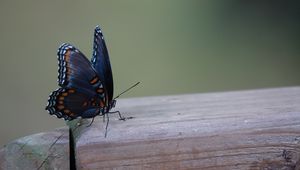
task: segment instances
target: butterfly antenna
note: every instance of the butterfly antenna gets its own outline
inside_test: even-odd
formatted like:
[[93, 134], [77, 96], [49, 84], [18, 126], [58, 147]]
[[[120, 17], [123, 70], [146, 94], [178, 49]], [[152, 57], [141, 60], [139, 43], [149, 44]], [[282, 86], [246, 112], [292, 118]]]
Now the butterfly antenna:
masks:
[[113, 99], [115, 99], [119, 98], [121, 95], [127, 92], [139, 84], [141, 82], [137, 82], [137, 83], [133, 85], [129, 88], [118, 95]]

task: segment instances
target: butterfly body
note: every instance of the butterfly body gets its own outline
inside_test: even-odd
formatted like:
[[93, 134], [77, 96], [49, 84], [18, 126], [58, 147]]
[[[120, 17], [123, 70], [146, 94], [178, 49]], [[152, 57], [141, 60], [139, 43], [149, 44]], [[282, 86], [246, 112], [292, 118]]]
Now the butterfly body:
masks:
[[113, 98], [113, 81], [111, 68], [108, 53], [101, 29], [97, 26], [94, 33], [94, 39], [93, 56], [91, 62], [85, 57], [83, 53], [73, 46], [69, 44], [65, 43], [60, 46], [57, 53], [58, 59], [59, 72], [58, 77], [58, 83], [60, 88], [54, 91], [50, 94], [46, 108], [50, 114], [66, 120], [71, 120], [78, 117], [87, 118], [92, 118], [98, 115], [103, 115], [109, 112], [114, 107], [116, 102]]

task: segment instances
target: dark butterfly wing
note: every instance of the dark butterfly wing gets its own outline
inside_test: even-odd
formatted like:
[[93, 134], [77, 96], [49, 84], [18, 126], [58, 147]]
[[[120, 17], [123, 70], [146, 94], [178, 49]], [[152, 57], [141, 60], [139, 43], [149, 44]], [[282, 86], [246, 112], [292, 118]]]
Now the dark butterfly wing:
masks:
[[105, 41], [101, 30], [99, 26], [96, 26], [94, 33], [94, 38], [93, 55], [91, 61], [94, 68], [98, 74], [100, 78], [103, 83], [104, 87], [108, 97], [107, 102], [109, 102], [112, 100], [113, 96], [113, 79], [111, 67], [110, 63], [109, 56]]
[[79, 116], [87, 110], [89, 109], [87, 103], [89, 100], [88, 96], [82, 93], [78, 92], [74, 89], [73, 89], [60, 88], [55, 91], [51, 93], [48, 100], [48, 104], [46, 108], [51, 115], [55, 115], [59, 118], [63, 118], [66, 120], [70, 120], [74, 119]]
[[104, 89], [99, 77], [86, 57], [77, 49], [69, 44], [62, 44], [58, 50], [59, 70], [58, 81], [61, 88], [53, 92], [50, 96], [48, 100], [48, 104], [46, 108], [50, 114], [55, 115], [60, 118], [63, 118], [67, 120], [71, 120], [79, 116], [86, 118], [96, 116], [101, 110], [105, 105], [105, 96]]
[[73, 87], [81, 89], [88, 93], [94, 93], [93, 88], [90, 84], [90, 80], [91, 80], [96, 77], [97, 77], [97, 75], [91, 64], [85, 56], [77, 49], [71, 45], [69, 44], [64, 43], [59, 47], [57, 55], [58, 55], [58, 63], [59, 67], [58, 72], [59, 72], [58, 77], [58, 82], [61, 87]]

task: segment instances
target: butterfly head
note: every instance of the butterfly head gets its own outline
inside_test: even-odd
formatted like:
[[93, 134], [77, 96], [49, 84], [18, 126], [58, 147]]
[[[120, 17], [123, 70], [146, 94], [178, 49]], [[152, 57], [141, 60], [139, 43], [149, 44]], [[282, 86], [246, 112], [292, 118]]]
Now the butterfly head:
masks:
[[112, 99], [108, 105], [107, 110], [108, 113], [109, 111], [110, 110], [115, 107], [116, 103], [116, 101], [114, 98], [113, 101]]

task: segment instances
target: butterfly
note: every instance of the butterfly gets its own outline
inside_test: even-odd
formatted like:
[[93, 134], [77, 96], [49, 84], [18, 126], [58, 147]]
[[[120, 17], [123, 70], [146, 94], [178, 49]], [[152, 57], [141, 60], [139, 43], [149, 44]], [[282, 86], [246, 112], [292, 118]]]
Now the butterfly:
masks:
[[89, 61], [82, 52], [70, 44], [65, 43], [60, 46], [57, 53], [58, 59], [58, 83], [60, 87], [50, 94], [46, 108], [50, 115], [54, 115], [59, 118], [62, 118], [66, 120], [72, 120], [79, 117], [86, 118], [93, 118], [98, 115], [104, 115], [108, 113], [119, 113], [120, 119], [124, 120], [119, 111], [113, 112], [109, 112], [114, 106], [115, 108], [116, 100], [120, 95], [113, 99], [113, 79], [111, 66], [108, 52], [100, 26], [96, 26], [94, 33], [94, 39], [92, 59]]

